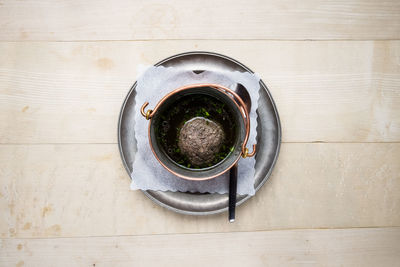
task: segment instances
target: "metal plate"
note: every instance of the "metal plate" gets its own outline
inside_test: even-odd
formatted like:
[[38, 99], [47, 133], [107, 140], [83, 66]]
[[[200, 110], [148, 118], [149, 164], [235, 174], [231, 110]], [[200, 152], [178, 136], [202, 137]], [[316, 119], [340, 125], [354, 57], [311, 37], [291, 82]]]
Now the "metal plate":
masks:
[[[277, 159], [279, 152], [281, 140], [281, 129], [279, 117], [276, 107], [271, 95], [263, 81], [261, 79], [260, 83], [259, 100], [258, 104], [257, 149], [255, 171], [255, 188], [257, 192], [267, 180], [271, 173]], [[179, 213], [195, 215], [204, 215], [218, 213], [227, 210], [228, 206], [228, 194], [206, 194], [183, 192], [172, 192], [152, 191], [143, 191], [148, 197], [158, 204]], [[248, 72], [253, 73], [251, 70], [239, 62], [233, 59], [223, 55], [210, 52], [189, 52], [176, 55], [168, 58], [156, 64], [156, 66], [174, 67], [178, 67], [184, 70], [218, 70]], [[121, 109], [118, 128], [118, 139], [120, 152], [123, 162], [129, 175], [132, 171], [132, 165], [137, 148], [134, 136], [134, 117], [135, 95], [136, 82], [135, 82], [125, 99]], [[251, 196], [237, 196], [237, 206], [249, 199]]]

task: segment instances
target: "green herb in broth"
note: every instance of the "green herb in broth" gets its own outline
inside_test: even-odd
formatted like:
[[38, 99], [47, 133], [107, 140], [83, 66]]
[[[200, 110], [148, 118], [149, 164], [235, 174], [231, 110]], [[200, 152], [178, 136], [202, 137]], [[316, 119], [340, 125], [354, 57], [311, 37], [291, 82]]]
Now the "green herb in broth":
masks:
[[[225, 159], [233, 150], [237, 132], [232, 110], [228, 108], [221, 101], [214, 97], [207, 95], [196, 94], [184, 96], [179, 99], [171, 105], [171, 108], [166, 108], [158, 118], [156, 122], [156, 134], [159, 144], [170, 158], [177, 163], [186, 167], [196, 169], [210, 167]], [[184, 155], [178, 145], [180, 132], [184, 124], [195, 117], [204, 118], [207, 125], [209, 125], [210, 121], [217, 123], [222, 127], [225, 137], [219, 151], [215, 153], [214, 158], [211, 163], [197, 164], [193, 164], [186, 155]]]

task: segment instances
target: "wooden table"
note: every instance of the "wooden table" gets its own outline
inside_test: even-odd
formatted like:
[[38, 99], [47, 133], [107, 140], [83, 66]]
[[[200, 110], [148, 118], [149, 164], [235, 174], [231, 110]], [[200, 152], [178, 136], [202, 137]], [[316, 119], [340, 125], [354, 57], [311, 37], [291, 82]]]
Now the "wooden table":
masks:
[[[22, 1], [0, 0], [0, 266], [183, 266], [400, 266], [400, 124], [400, 4], [399, 0], [377, 1], [270, 0], [174, 1], [137, 0], [115, 1]], [[194, 50], [214, 51], [236, 58], [257, 72], [268, 85], [278, 107], [283, 129], [283, 141], [280, 156], [271, 178], [256, 195], [237, 210], [238, 221], [228, 224], [226, 214], [201, 217], [179, 215], [156, 205], [140, 192], [129, 190], [129, 178], [122, 165], [117, 146], [117, 118], [124, 97], [140, 71], [139, 65], [149, 65], [173, 54]]]

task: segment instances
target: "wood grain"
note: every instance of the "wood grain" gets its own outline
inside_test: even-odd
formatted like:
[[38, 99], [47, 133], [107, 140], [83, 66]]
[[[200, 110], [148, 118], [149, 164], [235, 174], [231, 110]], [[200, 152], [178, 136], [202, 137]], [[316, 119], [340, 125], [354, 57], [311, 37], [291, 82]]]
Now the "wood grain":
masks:
[[330, 228], [396, 226], [400, 226], [400, 166], [398, 162], [400, 155], [400, 144], [378, 144], [284, 144], [276, 167], [271, 178], [255, 196], [237, 209], [237, 221], [233, 224], [228, 223], [226, 214], [200, 217], [180, 215], [158, 206], [138, 191], [129, 191], [129, 179], [122, 165], [116, 145], [83, 145], [0, 145], [0, 209], [2, 213], [0, 223], [0, 237], [57, 237], [131, 235], [244, 231], [256, 231], [278, 229], [307, 228]]
[[[400, 40], [400, 1], [354, 0], [347, 1], [317, 0], [274, 0], [168, 1], [150, 0], [86, 1], [0, 0], [0, 266], [178, 266], [184, 264], [206, 266], [398, 266], [400, 261], [400, 173]], [[278, 106], [283, 129], [283, 144], [278, 162], [271, 178], [255, 196], [238, 209], [236, 224], [228, 224], [226, 214], [201, 217], [179, 215], [158, 206], [137, 191], [129, 191], [129, 179], [119, 157], [116, 132], [118, 115], [124, 97], [143, 68], [173, 54], [195, 50], [215, 51], [237, 59], [258, 73], [267, 84]]]
[[307, 266], [311, 265], [320, 266], [383, 266], [398, 266], [400, 259], [400, 228], [367, 229], [309, 230], [279, 231], [240, 233], [168, 235], [73, 238], [39, 239], [5, 239], [1, 241], [0, 264], [6, 266], [140, 266], [179, 266], [186, 262], [193, 266]]
[[255, 0], [190, 1], [180, 0], [166, 1], [152, 0], [142, 1], [138, 0], [102, 1], [91, 0], [79, 2], [65, 0], [57, 1], [39, 1], [31, 0], [20, 2], [9, 0], [2, 0], [0, 6], [0, 40], [11, 41], [42, 40], [60, 41], [83, 40], [192, 39], [307, 39], [323, 40], [328, 39], [400, 39], [400, 2], [395, 0], [382, 1], [370, 0], [333, 1], [315, 0], [299, 1], [291, 0], [280, 1], [272, 0], [263, 1]]
[[306, 42], [254, 41], [153, 41], [148, 42], [28, 43], [0, 43], [0, 143], [117, 143], [116, 129], [119, 111], [126, 94], [140, 72], [138, 65], [149, 65], [173, 54], [193, 50], [211, 50], [231, 56], [241, 61], [259, 74], [268, 86], [276, 102], [281, 118], [284, 142], [400, 142], [400, 53], [400, 41], [360, 41], [356, 42], [342, 41]]

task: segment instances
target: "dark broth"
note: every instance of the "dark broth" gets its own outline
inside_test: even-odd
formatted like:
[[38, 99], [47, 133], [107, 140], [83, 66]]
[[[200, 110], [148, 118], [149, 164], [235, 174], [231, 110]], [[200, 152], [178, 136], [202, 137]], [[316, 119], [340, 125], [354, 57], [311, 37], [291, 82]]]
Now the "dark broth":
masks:
[[[190, 168], [196, 169], [209, 167], [218, 163], [224, 159], [233, 151], [237, 133], [237, 127], [231, 110], [222, 102], [216, 98], [205, 94], [194, 94], [184, 96], [177, 100], [168, 108], [161, 113], [156, 122], [155, 133], [159, 144], [164, 150], [167, 155], [174, 161], [180, 165]], [[220, 149], [216, 154], [212, 163], [200, 165], [193, 165], [184, 154], [181, 153], [178, 144], [180, 130], [184, 123], [195, 117], [202, 117], [213, 121], [221, 125], [224, 131], [225, 137]]]

